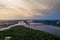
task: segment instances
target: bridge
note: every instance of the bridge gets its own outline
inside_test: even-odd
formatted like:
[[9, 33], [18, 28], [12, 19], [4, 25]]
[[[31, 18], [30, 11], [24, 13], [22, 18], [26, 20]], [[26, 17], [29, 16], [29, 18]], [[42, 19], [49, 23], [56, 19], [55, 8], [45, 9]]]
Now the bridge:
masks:
[[23, 21], [18, 22], [17, 24], [11, 25], [7, 27], [0, 28], [0, 31], [6, 30], [16, 26], [23, 25], [24, 27], [28, 27], [31, 26], [27, 24]]
[[46, 25], [41, 23], [30, 23], [30, 25], [29, 25], [24, 22], [19, 22], [16, 24], [12, 25], [5, 28], [1, 28], [0, 31], [6, 30], [16, 26], [23, 25], [25, 27], [31, 28], [35, 30], [38, 30], [47, 32], [51, 34], [54, 34], [60, 36], [60, 27], [50, 25]]

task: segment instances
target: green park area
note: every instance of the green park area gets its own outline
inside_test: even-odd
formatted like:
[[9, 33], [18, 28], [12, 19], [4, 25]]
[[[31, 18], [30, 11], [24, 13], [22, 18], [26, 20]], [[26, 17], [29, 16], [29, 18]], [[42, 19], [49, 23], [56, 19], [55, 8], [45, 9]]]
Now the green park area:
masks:
[[60, 36], [58, 36], [51, 34], [47, 33], [43, 31], [34, 30], [30, 28], [26, 28], [23, 26], [16, 26], [8, 30], [0, 31], [0, 40], [5, 40], [5, 37], [11, 37], [11, 39], [9, 40], [60, 40]]

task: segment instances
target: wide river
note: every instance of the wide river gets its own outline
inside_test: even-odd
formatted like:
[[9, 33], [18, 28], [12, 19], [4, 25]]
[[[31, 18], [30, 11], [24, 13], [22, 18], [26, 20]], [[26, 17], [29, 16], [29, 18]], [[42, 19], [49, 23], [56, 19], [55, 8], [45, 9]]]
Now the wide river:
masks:
[[31, 26], [29, 27], [32, 28], [36, 30], [39, 30], [47, 32], [53, 34], [60, 36], [60, 27], [50, 25], [40, 24], [34, 24]]
[[0, 31], [6, 30], [19, 25], [25, 25], [23, 26], [27, 27], [37, 30], [48, 32], [48, 33], [53, 34], [60, 36], [60, 27], [50, 25], [46, 25], [41, 23], [30, 23], [32, 24], [28, 26], [24, 24], [17, 24], [9, 26], [10, 27], [0, 29]]

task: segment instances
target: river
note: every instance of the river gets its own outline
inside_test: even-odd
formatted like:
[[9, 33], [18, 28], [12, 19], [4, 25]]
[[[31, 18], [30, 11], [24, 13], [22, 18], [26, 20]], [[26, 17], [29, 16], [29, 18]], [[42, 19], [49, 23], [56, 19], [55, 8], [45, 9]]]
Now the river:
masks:
[[6, 30], [19, 25], [24, 25], [26, 27], [31, 28], [37, 30], [48, 32], [48, 33], [53, 34], [60, 36], [60, 27], [50, 25], [46, 25], [41, 23], [34, 23], [30, 24], [30, 26], [25, 25], [27, 24], [18, 24], [12, 25], [8, 27], [0, 29], [0, 31]]

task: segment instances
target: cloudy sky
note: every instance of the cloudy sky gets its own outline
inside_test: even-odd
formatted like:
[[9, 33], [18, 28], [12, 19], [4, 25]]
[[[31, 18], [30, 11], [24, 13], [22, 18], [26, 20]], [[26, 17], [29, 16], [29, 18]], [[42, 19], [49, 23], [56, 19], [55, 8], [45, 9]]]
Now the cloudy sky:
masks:
[[43, 20], [41, 19], [48, 20], [60, 20], [60, 0], [0, 0], [0, 19], [5, 19], [3, 20], [12, 19], [14, 20], [15, 19], [38, 19]]

